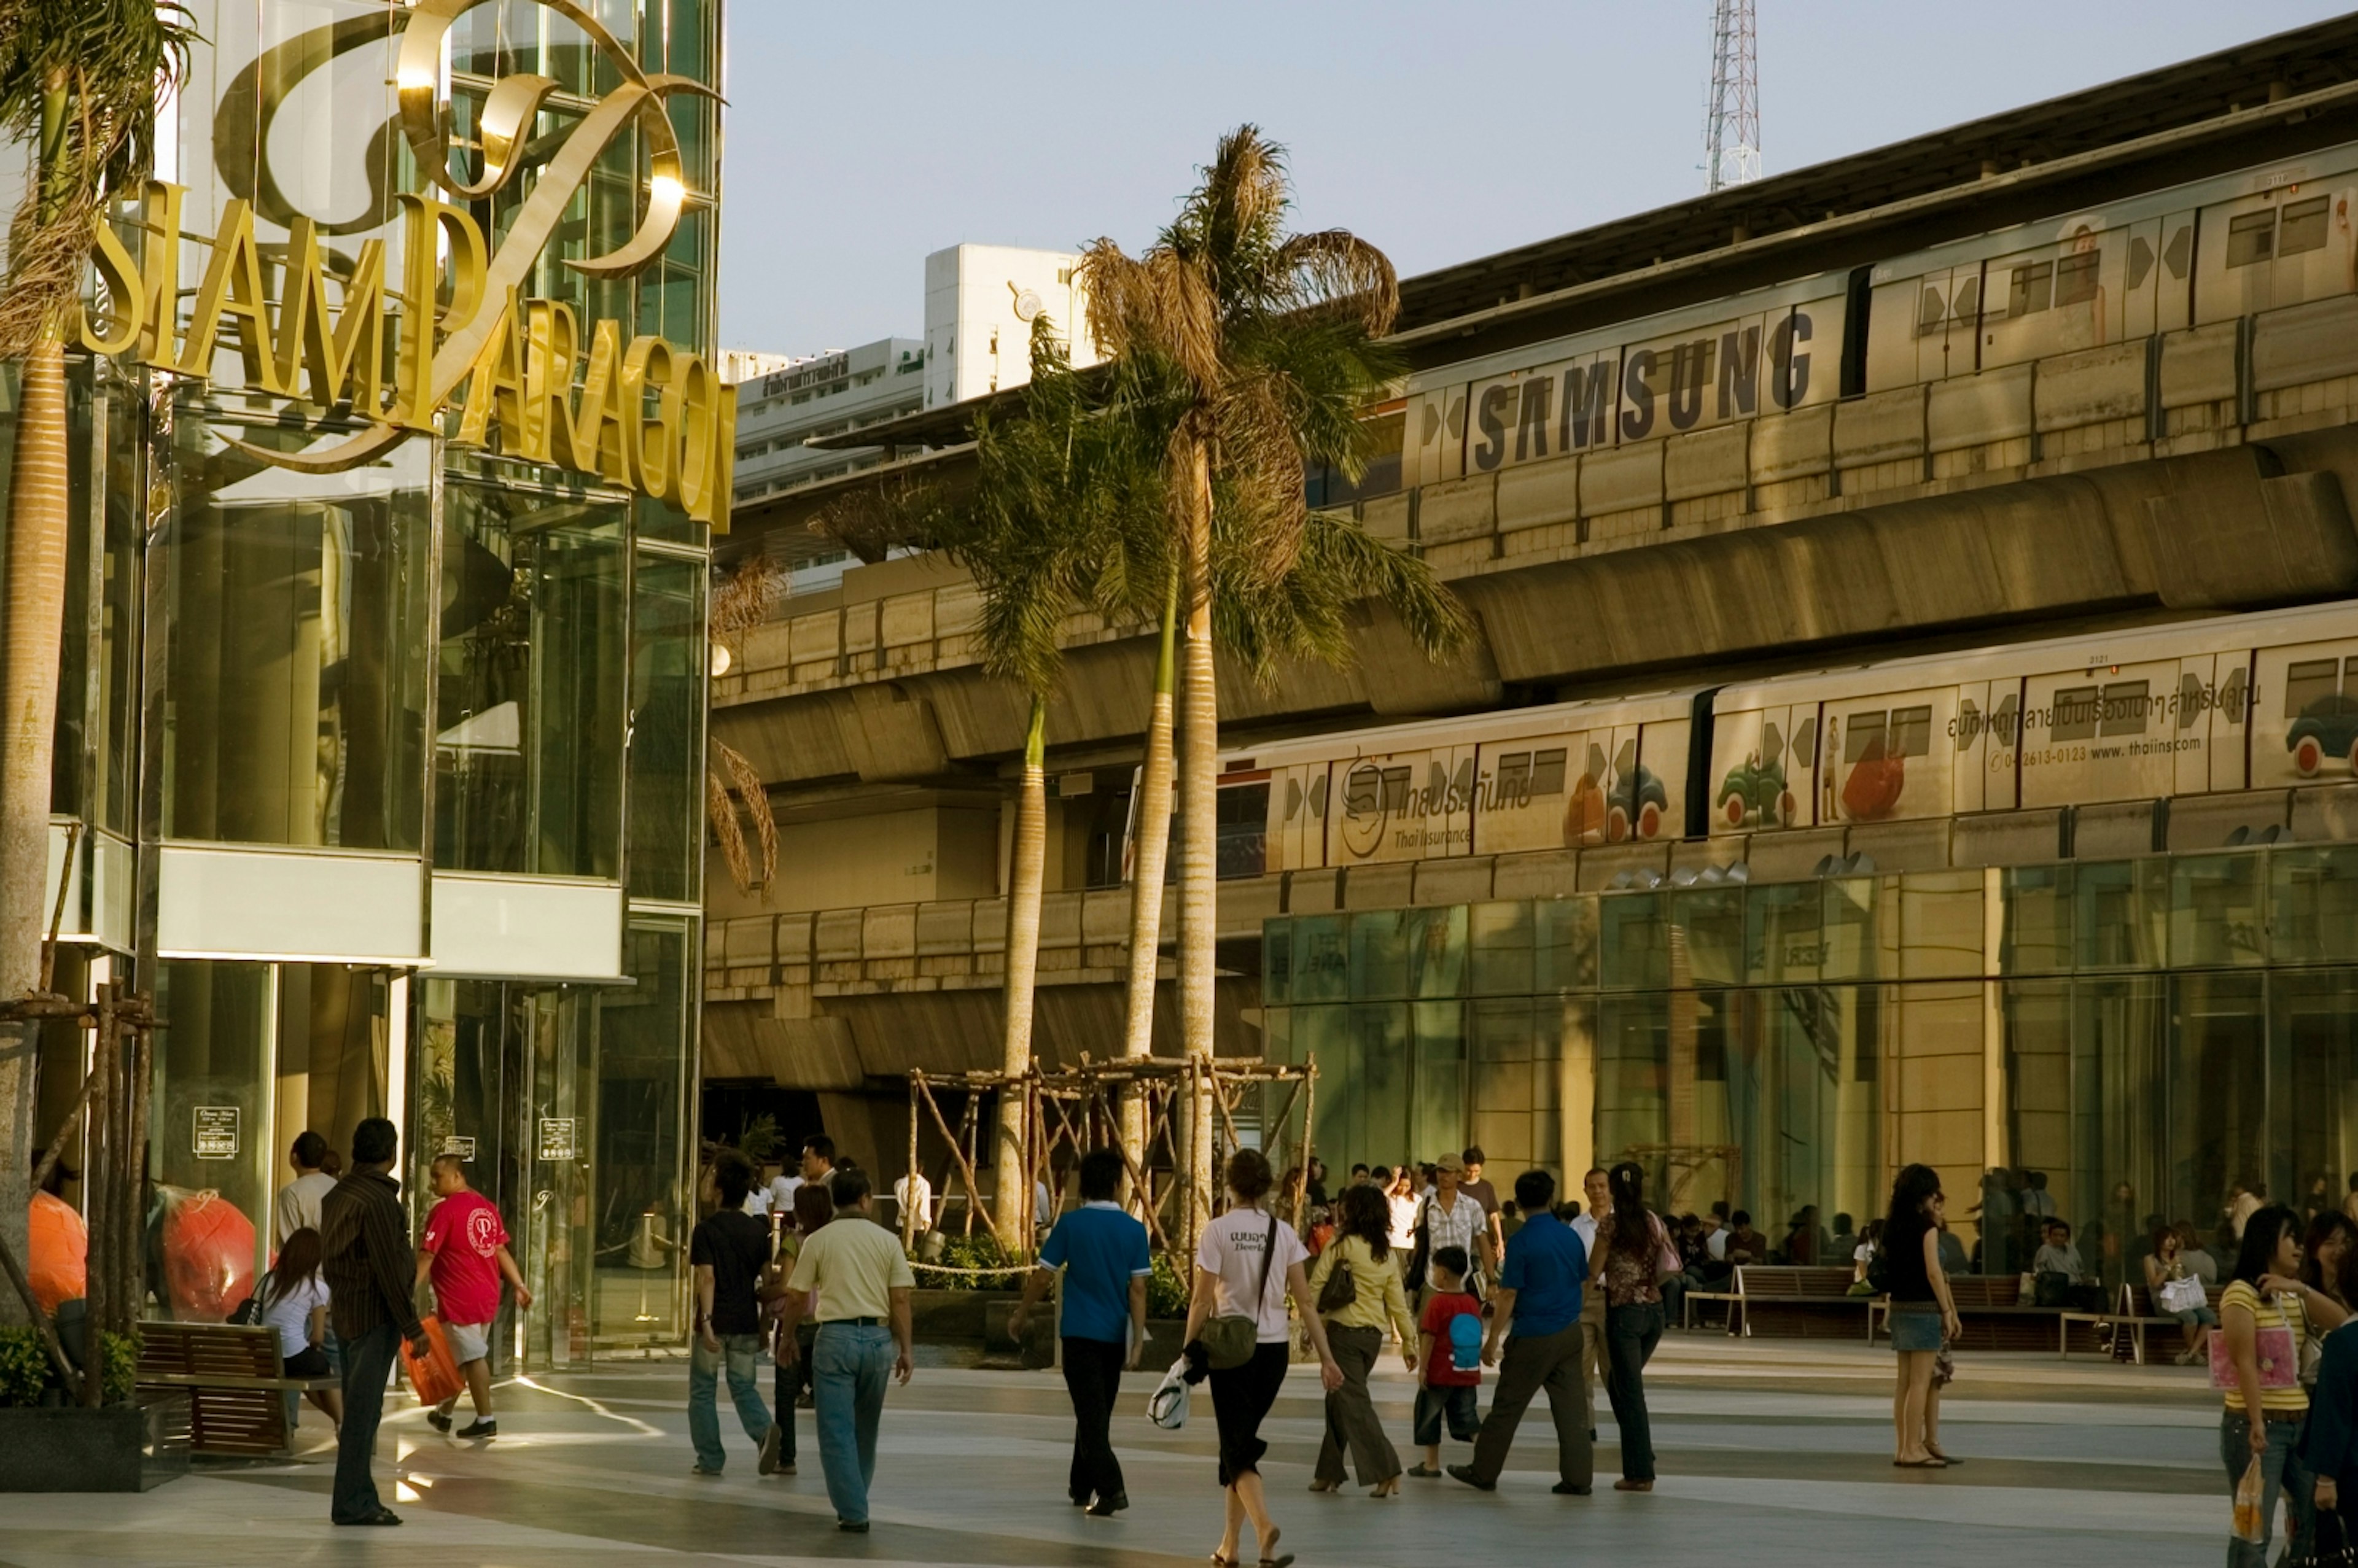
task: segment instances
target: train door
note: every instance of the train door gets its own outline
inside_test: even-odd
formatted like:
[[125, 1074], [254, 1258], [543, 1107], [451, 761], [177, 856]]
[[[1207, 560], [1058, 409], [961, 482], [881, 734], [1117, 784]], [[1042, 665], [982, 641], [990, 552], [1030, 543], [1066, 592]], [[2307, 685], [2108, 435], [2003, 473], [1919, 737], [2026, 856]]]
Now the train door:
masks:
[[1689, 752], [1693, 721], [1682, 718], [1652, 721], [1642, 726], [1639, 748], [1639, 780], [1631, 816], [1637, 838], [1678, 838], [1685, 835], [1688, 817]]
[[1276, 768], [1271, 773], [1268, 871], [1316, 868], [1324, 864], [1325, 816], [1328, 798], [1330, 769], [1325, 762]]
[[1487, 743], [1477, 749], [1473, 828], [1473, 851], [1485, 854], [1559, 848], [1572, 841], [1565, 831], [1571, 765], [1576, 751], [1585, 757], [1585, 732], [1556, 734]]
[[1914, 277], [1876, 280], [1870, 308], [1867, 351], [1867, 390], [1873, 392], [1943, 378], [1974, 370], [1973, 334], [1981, 307], [1981, 267], [1976, 264], [1962, 267], [1938, 269]]
[[2163, 796], [2172, 793], [2178, 776], [2170, 712], [2181, 673], [2180, 660], [2162, 660], [2133, 665], [2100, 665], [2034, 676], [2025, 682], [2021, 775], [2022, 805], [2030, 807]]
[[[1819, 822], [1868, 822], [1942, 815], [1950, 809], [1953, 750], [1946, 742], [1947, 729], [1956, 711], [1955, 687], [1859, 697], [1825, 704], [1827, 767], [1821, 775]], [[1936, 732], [1943, 736], [1942, 747], [1931, 744]]]
[[2351, 293], [2358, 285], [2358, 246], [2353, 246], [2353, 203], [2358, 193], [2344, 178], [2286, 187], [2279, 205], [2270, 286], [2272, 297], [2278, 307]]
[[1403, 444], [1403, 483], [1413, 488], [1463, 477], [1464, 449], [1467, 418], [1467, 388], [1464, 384], [1420, 391], [1408, 400]]
[[1271, 863], [1271, 831], [1272, 817], [1271, 772], [1245, 770], [1223, 774], [1218, 783], [1217, 800], [1216, 847], [1217, 876], [1222, 879], [1257, 877], [1275, 869]]
[[1476, 747], [1471, 744], [1369, 755], [1335, 766], [1340, 776], [1340, 811], [1328, 811], [1327, 864], [1335, 866], [1414, 860], [1468, 852], [1472, 835], [1472, 803]]
[[1790, 707], [1780, 705], [1762, 709], [1720, 713], [1714, 716], [1711, 832], [1720, 834], [1803, 826], [1812, 820], [1816, 720], [1815, 706]]
[[2277, 303], [2273, 283], [2278, 239], [2278, 191], [2270, 189], [2231, 200], [2202, 210], [2197, 269], [2196, 307], [2198, 321], [2207, 324], [2271, 308]]

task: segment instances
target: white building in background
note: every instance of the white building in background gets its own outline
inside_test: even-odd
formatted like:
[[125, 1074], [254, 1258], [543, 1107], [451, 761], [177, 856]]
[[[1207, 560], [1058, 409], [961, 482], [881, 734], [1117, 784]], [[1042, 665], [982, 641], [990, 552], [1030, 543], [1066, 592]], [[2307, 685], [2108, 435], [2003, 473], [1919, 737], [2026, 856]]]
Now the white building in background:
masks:
[[[826, 451], [804, 443], [914, 414], [925, 407], [981, 395], [1028, 381], [1031, 321], [1044, 313], [1068, 346], [1084, 301], [1073, 282], [1076, 254], [982, 245], [960, 245], [932, 254], [925, 261], [925, 339], [886, 338], [855, 348], [799, 356], [732, 350], [726, 357], [727, 375], [740, 386], [733, 500], [741, 506], [879, 463], [891, 455], [884, 447]], [[847, 553], [817, 537], [791, 540], [795, 592], [827, 587], [850, 563]], [[1095, 362], [1092, 349], [1073, 355], [1076, 363]]]
[[1029, 345], [1033, 319], [1044, 313], [1078, 365], [1095, 362], [1098, 356], [1084, 332], [1075, 331], [1085, 309], [1085, 297], [1073, 280], [1080, 258], [1076, 254], [963, 243], [928, 255], [925, 265], [925, 327], [927, 355], [925, 406], [941, 406], [1022, 384], [1029, 375]]

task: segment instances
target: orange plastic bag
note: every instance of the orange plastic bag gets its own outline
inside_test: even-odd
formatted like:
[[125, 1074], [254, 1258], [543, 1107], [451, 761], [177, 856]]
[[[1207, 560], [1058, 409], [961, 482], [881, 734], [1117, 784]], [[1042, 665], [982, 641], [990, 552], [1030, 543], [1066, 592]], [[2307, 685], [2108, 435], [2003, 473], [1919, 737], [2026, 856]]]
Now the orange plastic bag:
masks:
[[424, 1358], [415, 1356], [406, 1339], [401, 1343], [401, 1357], [412, 1390], [422, 1404], [437, 1405], [460, 1394], [466, 1384], [450, 1352], [443, 1327], [437, 1317], [429, 1314], [420, 1319], [429, 1351]]
[[2250, 1462], [2234, 1493], [2232, 1531], [2236, 1540], [2255, 1545], [2264, 1544], [2266, 1539], [2266, 1491], [2262, 1460], [2255, 1454]]
[[253, 1224], [237, 1206], [212, 1190], [186, 1195], [176, 1203], [167, 1195], [168, 1206], [162, 1226], [162, 1247], [167, 1283], [175, 1316], [183, 1320], [223, 1323], [236, 1304], [253, 1292], [255, 1235]]

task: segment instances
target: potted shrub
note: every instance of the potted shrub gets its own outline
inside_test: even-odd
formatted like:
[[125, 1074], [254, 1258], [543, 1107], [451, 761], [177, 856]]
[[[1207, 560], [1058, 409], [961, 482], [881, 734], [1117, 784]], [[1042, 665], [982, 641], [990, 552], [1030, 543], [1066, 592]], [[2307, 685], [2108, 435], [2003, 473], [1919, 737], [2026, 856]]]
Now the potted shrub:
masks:
[[159, 1452], [162, 1406], [144, 1408], [132, 1400], [137, 1343], [127, 1336], [103, 1336], [103, 1403], [93, 1408], [72, 1403], [36, 1330], [30, 1326], [0, 1328], [0, 1492], [130, 1492], [168, 1477], [147, 1463]]

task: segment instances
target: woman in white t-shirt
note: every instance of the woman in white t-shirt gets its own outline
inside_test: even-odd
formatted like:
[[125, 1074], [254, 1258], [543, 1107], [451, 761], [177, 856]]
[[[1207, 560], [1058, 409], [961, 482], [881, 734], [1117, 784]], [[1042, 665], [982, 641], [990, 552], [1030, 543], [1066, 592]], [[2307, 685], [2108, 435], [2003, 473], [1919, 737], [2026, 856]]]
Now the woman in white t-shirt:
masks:
[[1321, 1364], [1322, 1386], [1330, 1392], [1342, 1386], [1343, 1375], [1330, 1350], [1303, 1270], [1308, 1251], [1293, 1227], [1261, 1207], [1274, 1179], [1264, 1155], [1248, 1148], [1231, 1156], [1226, 1174], [1235, 1206], [1206, 1226], [1197, 1247], [1192, 1299], [1183, 1343], [1194, 1346], [1206, 1322], [1215, 1316], [1252, 1316], [1258, 1325], [1256, 1353], [1239, 1368], [1210, 1371], [1226, 1508], [1223, 1535], [1211, 1561], [1219, 1568], [1238, 1568], [1241, 1528], [1249, 1518], [1256, 1533], [1260, 1568], [1282, 1568], [1294, 1559], [1276, 1552], [1279, 1531], [1270, 1518], [1258, 1463], [1268, 1448], [1258, 1432], [1286, 1377], [1292, 1330], [1285, 1300], [1291, 1295]]
[[[319, 1271], [324, 1251], [320, 1233], [308, 1226], [289, 1233], [271, 1271], [264, 1276], [255, 1292], [263, 1324], [277, 1333], [285, 1376], [292, 1378], [328, 1378], [331, 1368], [323, 1346], [328, 1325], [330, 1293]], [[305, 1396], [340, 1428], [342, 1416], [341, 1391], [332, 1388], [307, 1390]], [[289, 1399], [290, 1425], [296, 1408]]]

